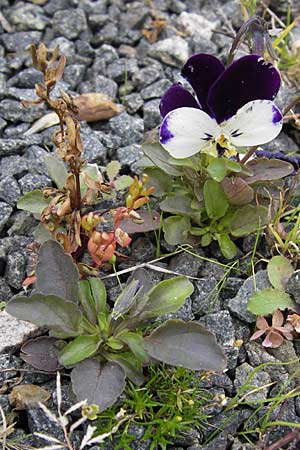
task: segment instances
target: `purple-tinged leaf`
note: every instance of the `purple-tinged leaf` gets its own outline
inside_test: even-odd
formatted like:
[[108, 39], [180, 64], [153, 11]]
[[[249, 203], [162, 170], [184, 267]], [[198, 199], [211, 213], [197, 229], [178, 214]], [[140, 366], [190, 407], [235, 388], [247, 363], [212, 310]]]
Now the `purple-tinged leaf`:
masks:
[[72, 366], [83, 360], [88, 358], [94, 355], [98, 349], [102, 341], [100, 337], [96, 335], [88, 335], [84, 336], [79, 336], [70, 342], [64, 347], [60, 353], [59, 361], [65, 366]]
[[120, 221], [119, 227], [125, 232], [129, 234], [139, 233], [143, 233], [155, 230], [159, 228], [160, 224], [160, 216], [159, 212], [155, 211], [150, 212], [146, 211], [139, 211], [138, 213], [142, 220], [141, 223], [135, 219], [131, 218], [127, 218]]
[[21, 348], [21, 358], [26, 362], [34, 367], [34, 368], [48, 372], [55, 372], [60, 366], [58, 359], [58, 355], [59, 351], [55, 344], [59, 341], [55, 338], [51, 337], [40, 337], [27, 341]]
[[248, 184], [252, 184], [261, 181], [266, 181], [277, 180], [289, 175], [290, 175], [294, 172], [294, 168], [292, 164], [278, 159], [273, 159], [257, 158], [247, 162], [246, 166], [253, 174], [253, 175], [244, 179]]
[[244, 205], [249, 203], [253, 200], [254, 194], [253, 190], [246, 181], [239, 177], [225, 177], [221, 183], [221, 186], [228, 199], [230, 204], [239, 206]]
[[99, 408], [99, 413], [103, 411], [115, 403], [125, 388], [125, 372], [119, 364], [112, 362], [108, 362], [101, 366], [100, 361], [94, 358], [89, 358], [79, 363], [73, 370], [71, 376], [73, 390], [78, 400], [87, 400], [88, 404], [96, 404]]
[[268, 209], [263, 206], [257, 205], [245, 205], [237, 210], [232, 217], [229, 225], [231, 234], [236, 237], [245, 236], [254, 232], [263, 227], [267, 224], [268, 218]]
[[153, 358], [171, 365], [183, 367], [193, 370], [208, 370], [221, 371], [225, 369], [226, 365], [226, 359], [221, 347], [217, 343], [214, 335], [197, 322], [185, 322], [177, 320], [169, 320], [152, 332], [150, 336], [146, 337], [144, 340], [146, 350]]
[[36, 268], [37, 283], [36, 284], [37, 290], [46, 295], [48, 294], [52, 294], [67, 300], [77, 303], [79, 299], [78, 292], [79, 273], [70, 255], [64, 253], [63, 249], [60, 244], [52, 240], [48, 240], [42, 245], [39, 252], [39, 261]]
[[81, 317], [81, 313], [73, 302], [68, 302], [61, 298], [54, 295], [45, 295], [38, 293], [34, 293], [30, 297], [22, 296], [15, 296], [9, 301], [6, 307], [6, 311], [18, 319], [27, 321], [35, 324], [39, 326], [45, 326], [51, 330], [52, 336], [57, 337], [68, 337], [77, 336], [79, 333], [79, 325]]

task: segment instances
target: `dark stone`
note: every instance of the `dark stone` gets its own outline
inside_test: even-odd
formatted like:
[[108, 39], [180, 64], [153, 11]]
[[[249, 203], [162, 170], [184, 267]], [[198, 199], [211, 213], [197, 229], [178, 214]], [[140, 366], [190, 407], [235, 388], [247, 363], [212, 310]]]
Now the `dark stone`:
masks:
[[172, 84], [169, 80], [165, 79], [162, 79], [148, 86], [141, 91], [141, 95], [144, 100], [147, 100], [157, 98], [161, 98], [164, 94], [170, 87]]
[[192, 296], [193, 312], [201, 316], [210, 312], [214, 312], [218, 311], [220, 307], [220, 303], [218, 297], [216, 297], [217, 293], [217, 280], [212, 276], [209, 278], [204, 278], [199, 280], [195, 280], [194, 283], [195, 290]]
[[117, 153], [118, 159], [122, 165], [126, 165], [131, 166], [136, 162], [142, 158], [143, 154], [143, 153], [140, 145], [136, 144], [132, 144], [125, 147], [122, 147], [117, 150]]
[[18, 154], [22, 154], [27, 144], [26, 140], [22, 139], [0, 139], [0, 156], [6, 156]]
[[300, 304], [300, 275], [298, 272], [294, 272], [292, 276], [289, 279], [286, 286], [286, 292], [290, 294], [293, 298], [297, 304]]
[[6, 121], [10, 121], [16, 123], [20, 121], [23, 122], [32, 122], [38, 119], [43, 115], [44, 111], [44, 105], [40, 105], [30, 108], [26, 108], [18, 101], [10, 99], [5, 99], [0, 102], [0, 114]]
[[0, 382], [3, 383], [7, 381], [7, 380], [11, 380], [17, 377], [18, 375], [18, 368], [20, 368], [21, 364], [21, 360], [18, 358], [12, 355], [7, 354], [3, 354], [1, 355], [0, 356], [0, 369], [1, 367], [0, 376]]
[[144, 102], [140, 94], [138, 93], [132, 93], [128, 95], [125, 95], [125, 107], [128, 112], [128, 113], [133, 114], [135, 113], [142, 108]]
[[8, 230], [7, 232], [9, 236], [19, 235], [32, 236], [35, 229], [39, 222], [34, 218], [32, 214], [26, 211], [17, 211], [17, 212], [13, 214], [11, 218], [12, 224], [12, 225]]
[[0, 278], [0, 302], [7, 302], [12, 296], [12, 292], [10, 288], [6, 282], [5, 278], [1, 277]]
[[23, 157], [16, 155], [12, 156], [2, 157], [0, 160], [0, 174], [12, 177], [18, 178], [26, 173], [28, 169], [28, 165], [27, 160]]
[[64, 79], [69, 85], [71, 89], [76, 89], [78, 84], [82, 82], [85, 74], [86, 69], [85, 65], [81, 64], [72, 64], [74, 65], [66, 66], [64, 73]]
[[122, 58], [114, 61], [110, 64], [107, 67], [107, 76], [111, 79], [113, 79], [116, 83], [123, 82], [127, 79], [131, 78], [133, 74], [137, 73], [139, 69], [138, 70], [137, 60], [135, 59], [130, 59]]
[[91, 80], [84, 81], [79, 84], [79, 93], [96, 92], [100, 92], [109, 96], [113, 100], [115, 100], [118, 90], [118, 86], [116, 82], [102, 75], [94, 75]]

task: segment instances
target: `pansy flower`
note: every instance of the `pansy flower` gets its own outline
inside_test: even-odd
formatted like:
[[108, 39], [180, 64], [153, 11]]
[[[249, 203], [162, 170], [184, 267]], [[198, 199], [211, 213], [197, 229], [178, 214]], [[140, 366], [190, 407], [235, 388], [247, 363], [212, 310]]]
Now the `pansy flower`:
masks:
[[161, 101], [160, 110], [163, 120], [160, 130], [160, 141], [163, 147], [175, 158], [186, 158], [203, 151], [217, 155], [217, 148], [227, 149], [227, 154], [235, 153], [235, 147], [253, 146], [266, 143], [274, 139], [282, 129], [282, 114], [273, 102], [280, 86], [280, 76], [277, 70], [258, 55], [248, 55], [240, 58], [226, 68], [216, 57], [206, 54], [196, 54], [189, 58], [182, 70], [182, 74], [190, 84], [195, 92], [195, 97], [179, 84], [173, 85], [164, 95]]

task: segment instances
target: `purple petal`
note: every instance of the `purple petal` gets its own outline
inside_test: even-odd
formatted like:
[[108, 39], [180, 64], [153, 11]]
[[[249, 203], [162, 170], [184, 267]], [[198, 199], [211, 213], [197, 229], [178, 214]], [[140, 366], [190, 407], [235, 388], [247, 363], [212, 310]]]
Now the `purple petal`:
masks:
[[184, 78], [190, 83], [194, 90], [200, 103], [202, 109], [211, 115], [211, 111], [207, 103], [208, 94], [210, 88], [217, 78], [224, 72], [225, 68], [221, 61], [212, 55], [204, 54], [196, 54], [191, 56], [183, 67], [181, 73]]
[[199, 109], [199, 105], [193, 95], [179, 84], [175, 84], [169, 88], [165, 93], [162, 98], [160, 104], [160, 112], [163, 118], [171, 111], [178, 108], [183, 107], [191, 107]]
[[273, 100], [278, 92], [280, 85], [280, 77], [279, 73], [273, 66], [257, 55], [248, 55], [239, 59], [230, 65], [211, 87], [208, 96], [208, 104], [213, 112], [218, 123], [220, 123], [236, 114], [239, 109], [248, 102], [255, 100]]

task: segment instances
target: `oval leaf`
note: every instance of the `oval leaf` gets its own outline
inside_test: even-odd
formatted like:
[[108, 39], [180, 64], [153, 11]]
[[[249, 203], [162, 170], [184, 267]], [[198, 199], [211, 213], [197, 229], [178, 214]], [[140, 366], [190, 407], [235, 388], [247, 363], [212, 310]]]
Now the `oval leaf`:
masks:
[[185, 216], [174, 215], [176, 216], [171, 216], [164, 220], [163, 225], [164, 236], [166, 240], [169, 244], [174, 245], [180, 244], [185, 242], [188, 237], [189, 231], [191, 227], [190, 218]]
[[268, 275], [270, 282], [275, 289], [285, 290], [288, 281], [294, 272], [294, 268], [289, 260], [283, 256], [279, 255], [272, 257], [267, 266]]
[[221, 183], [222, 188], [227, 197], [229, 201], [232, 205], [242, 205], [250, 203], [253, 199], [254, 195], [254, 191], [242, 178], [238, 177], [225, 177]]
[[287, 308], [290, 309], [294, 309], [294, 303], [288, 294], [280, 290], [270, 288], [266, 288], [256, 292], [249, 300], [247, 308], [250, 312], [259, 316], [265, 316], [273, 313], [278, 309], [283, 310]]
[[99, 408], [99, 413], [103, 411], [115, 403], [125, 388], [125, 372], [118, 363], [111, 362], [105, 363], [102, 367], [98, 360], [90, 358], [78, 364], [73, 370], [71, 376], [73, 390], [79, 401], [83, 400], [87, 400], [88, 404], [96, 404]]
[[60, 244], [52, 240], [48, 240], [42, 245], [39, 252], [39, 261], [36, 268], [37, 283], [36, 284], [37, 290], [44, 294], [52, 294], [70, 301], [77, 303], [79, 299], [78, 288], [78, 284], [79, 276], [77, 268], [70, 255], [64, 253], [63, 249]]
[[54, 337], [66, 337], [78, 335], [79, 324], [81, 315], [75, 304], [53, 295], [44, 296], [43, 294], [35, 293], [29, 297], [23, 296], [16, 296], [7, 303], [6, 310], [8, 313], [21, 320], [24, 320], [35, 324], [39, 326], [45, 326], [51, 330]]
[[165, 150], [163, 148], [159, 143], [155, 143], [151, 144], [145, 144], [141, 147], [144, 153], [153, 163], [153, 167], [158, 167], [166, 173], [173, 176], [178, 176], [182, 175], [182, 171], [178, 168], [174, 167], [169, 161], [170, 157], [169, 153]]
[[31, 191], [20, 197], [17, 203], [17, 207], [20, 209], [36, 214], [41, 214], [44, 209], [49, 205], [50, 201], [50, 199], [48, 199], [48, 200], [44, 198], [43, 193], [40, 189], [36, 189], [32, 191]]
[[148, 299], [143, 309], [139, 315], [138, 318], [142, 320], [157, 317], [158, 315], [176, 312], [183, 304], [187, 297], [188, 297], [194, 292], [194, 286], [185, 276], [178, 276], [167, 280], [162, 281], [152, 288], [147, 295]]
[[61, 189], [65, 187], [66, 182], [68, 174], [68, 173], [64, 164], [62, 160], [60, 160], [56, 157], [50, 154], [47, 154], [44, 159], [47, 170], [47, 171], [50, 177], [54, 182], [59, 189]]
[[218, 219], [224, 216], [229, 205], [225, 194], [220, 185], [217, 181], [213, 180], [207, 180], [204, 185], [203, 191], [204, 197], [205, 206], [208, 217], [212, 219]]
[[56, 338], [46, 337], [39, 337], [28, 341], [21, 347], [21, 355], [20, 355], [23, 360], [37, 369], [49, 372], [55, 372], [60, 366], [58, 359], [59, 349], [54, 345], [58, 342]]
[[231, 218], [230, 223], [230, 230], [232, 235], [236, 237], [244, 236], [252, 233], [256, 231], [267, 224], [268, 216], [268, 209], [262, 206], [245, 205], [245, 206], [238, 209]]
[[207, 170], [211, 177], [218, 182], [222, 181], [226, 175], [227, 169], [225, 160], [222, 158], [214, 158], [209, 164], [207, 168]]
[[192, 200], [188, 195], [184, 194], [175, 194], [168, 197], [160, 203], [160, 208], [164, 211], [172, 213], [185, 214], [190, 215], [188, 214], [192, 214], [196, 211], [191, 207]]
[[160, 361], [166, 362], [168, 364], [182, 367], [194, 370], [208, 370], [223, 371], [226, 365], [226, 359], [221, 347], [217, 343], [214, 335], [197, 322], [185, 322], [177, 320], [170, 320], [158, 328], [148, 337], [144, 339], [146, 351], [154, 358]]
[[138, 213], [142, 220], [142, 223], [138, 223], [133, 220], [135, 219], [130, 218], [126, 218], [120, 221], [119, 226], [123, 231], [129, 234], [139, 233], [143, 233], [154, 230], [158, 229], [160, 225], [160, 216], [159, 212], [155, 211], [150, 212], [143, 210], [138, 212]]
[[172, 190], [172, 178], [167, 174], [158, 168], [149, 168], [144, 171], [148, 176], [149, 178], [147, 181], [146, 186], [147, 188], [154, 187], [154, 191], [152, 195], [156, 197], [160, 197], [164, 195]]
[[294, 172], [294, 168], [292, 164], [287, 162], [276, 159], [257, 158], [247, 162], [246, 167], [254, 174], [244, 180], [250, 184], [260, 181], [266, 181], [277, 180], [282, 178], [293, 173]]
[[72, 366], [85, 359], [90, 357], [94, 355], [98, 349], [101, 342], [99, 336], [93, 335], [89, 335], [85, 336], [79, 336], [72, 341], [67, 344], [61, 351], [59, 359], [62, 365], [67, 366]]

